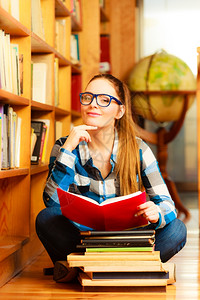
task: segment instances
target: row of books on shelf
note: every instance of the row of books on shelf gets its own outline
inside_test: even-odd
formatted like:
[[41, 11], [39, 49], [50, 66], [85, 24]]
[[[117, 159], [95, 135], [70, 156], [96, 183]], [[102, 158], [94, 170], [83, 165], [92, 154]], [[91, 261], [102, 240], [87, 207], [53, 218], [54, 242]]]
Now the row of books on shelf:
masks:
[[5, 33], [4, 31], [0, 29], [0, 88], [20, 96], [23, 92], [23, 55], [19, 53], [19, 48], [18, 44], [14, 44], [10, 42], [10, 34]]
[[81, 240], [77, 247], [80, 252], [72, 253], [67, 256], [67, 262], [69, 267], [75, 267], [79, 268], [79, 274], [78, 278], [82, 286], [86, 287], [95, 286], [147, 286], [159, 286], [166, 287], [167, 285], [175, 282], [175, 265], [171, 263], [162, 263], [160, 257], [160, 252], [154, 250], [155, 240], [155, 230], [141, 230], [105, 231], [86, 231], [80, 232]]
[[[46, 119], [37, 119], [33, 120], [32, 118], [31, 125], [31, 164], [34, 164], [45, 163], [48, 159], [46, 155], [47, 151], [47, 147], [48, 139], [50, 129], [50, 120]], [[55, 136], [56, 140], [62, 137], [62, 132], [63, 126], [61, 121], [55, 121]]]
[[[31, 30], [41, 38], [45, 41], [45, 32], [44, 28], [42, 11], [41, 2], [40, 0], [33, 0], [35, 1], [31, 1]], [[81, 23], [81, 5], [80, 0], [71, 0], [71, 5], [70, 10], [71, 14], [75, 17], [78, 23]], [[60, 33], [62, 35], [61, 36], [65, 37], [66, 27], [66, 20], [63, 18], [56, 18], [56, 24], [55, 26], [56, 34]], [[56, 43], [56, 49], [59, 45], [60, 48], [60, 46], [57, 40]], [[62, 43], [61, 41], [62, 47], [62, 51], [63, 49], [63, 44], [65, 44], [64, 40]], [[61, 51], [62, 54], [66, 52]]]
[[[0, 170], [5, 170], [12, 169], [20, 167], [21, 129], [22, 120], [9, 104], [0, 105], [0, 130], [1, 134], [0, 143], [1, 154], [0, 165]], [[31, 164], [35, 164], [44, 163], [46, 160], [46, 154], [49, 132], [50, 124], [50, 120], [46, 119], [36, 119], [31, 121]], [[58, 140], [62, 135], [62, 122], [56, 120], [55, 124], [56, 128], [56, 137]]]
[[[19, 48], [17, 44], [10, 43], [10, 35], [5, 33], [3, 30], [0, 30], [0, 88], [7, 91], [20, 96], [23, 92], [23, 55], [19, 53]], [[31, 73], [32, 75], [32, 99], [39, 102], [49, 104], [49, 100], [51, 97], [51, 89], [47, 86], [50, 81], [51, 77], [51, 58], [47, 55], [32, 55]], [[54, 58], [54, 66], [55, 100], [55, 105], [58, 106], [58, 78], [59, 62], [58, 58]], [[79, 51], [77, 50], [72, 53], [76, 53], [73, 58], [77, 62], [79, 59]], [[74, 40], [78, 41], [78, 37]], [[78, 49], [77, 43], [76, 45], [77, 49]]]
[[[51, 91], [50, 87], [48, 83], [51, 82], [51, 70], [50, 72], [51, 64], [51, 58], [47, 55], [33, 55], [32, 58], [31, 76], [32, 80], [31, 79], [32, 87], [32, 100], [42, 103], [52, 105], [51, 100]], [[80, 107], [79, 94], [82, 90], [82, 78], [81, 74], [73, 74], [71, 80], [71, 108], [75, 111], [80, 112]], [[55, 57], [54, 62], [54, 104], [57, 108], [59, 105], [59, 59]]]
[[10, 105], [6, 104], [4, 105], [0, 105], [0, 130], [1, 134], [0, 145], [1, 152], [0, 167], [1, 170], [16, 168], [20, 167], [20, 150], [21, 128], [21, 119], [13, 109]]
[[13, 17], [19, 21], [19, 0], [0, 0], [0, 7], [1, 7], [11, 14]]

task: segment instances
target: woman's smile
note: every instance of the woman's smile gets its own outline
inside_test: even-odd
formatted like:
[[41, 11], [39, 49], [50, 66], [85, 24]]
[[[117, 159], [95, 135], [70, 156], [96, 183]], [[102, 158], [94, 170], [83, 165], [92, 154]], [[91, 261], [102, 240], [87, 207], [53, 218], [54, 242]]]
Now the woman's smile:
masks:
[[92, 112], [87, 112], [87, 115], [93, 117], [98, 117], [102, 115], [96, 112], [94, 112], [90, 111]]

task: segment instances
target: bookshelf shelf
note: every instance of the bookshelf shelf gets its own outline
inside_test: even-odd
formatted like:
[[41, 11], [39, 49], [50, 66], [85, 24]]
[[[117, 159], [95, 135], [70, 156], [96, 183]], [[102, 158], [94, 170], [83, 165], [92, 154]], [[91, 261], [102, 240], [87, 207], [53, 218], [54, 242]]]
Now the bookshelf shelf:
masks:
[[59, 64], [62, 66], [67, 66], [71, 65], [71, 62], [67, 59], [54, 48], [47, 44], [47, 43], [34, 33], [32, 31], [31, 36], [31, 49], [32, 53], [42, 53], [47, 54], [53, 53], [59, 60]]
[[81, 74], [82, 72], [81, 65], [79, 64], [72, 64], [72, 73], [75, 74]]
[[74, 16], [71, 16], [72, 24], [72, 32], [78, 32], [82, 31], [82, 27], [80, 23], [78, 22]]
[[40, 164], [38, 165], [31, 165], [31, 175], [35, 175], [40, 173], [48, 171], [48, 164]]
[[196, 90], [171, 90], [169, 91], [165, 90], [167, 91], [161, 90], [163, 91], [157, 91], [154, 90], [150, 91], [139, 91], [139, 93], [141, 93], [145, 95], [170, 95], [168, 94], [173, 95], [194, 95], [196, 94]]
[[2, 102], [7, 103], [13, 105], [28, 106], [30, 102], [27, 98], [16, 95], [2, 89], [0, 89], [0, 101], [4, 101]]
[[0, 179], [15, 177], [20, 176], [28, 175], [29, 173], [29, 168], [20, 168], [18, 169], [1, 170], [0, 173]]
[[58, 52], [55, 50], [54, 51], [55, 56], [59, 59], [59, 65], [62, 66], [70, 66], [71, 64], [71, 62]]
[[77, 111], [73, 110], [71, 112], [73, 118], [81, 118], [81, 113]]
[[46, 111], [50, 112], [54, 110], [54, 106], [42, 103], [32, 100], [31, 103], [31, 109], [37, 111]]
[[30, 30], [13, 17], [6, 11], [2, 8], [0, 6], [0, 28], [4, 30], [5, 32], [10, 34], [12, 36], [29, 36], [30, 34]]
[[61, 0], [56, 0], [55, 3], [55, 15], [61, 17], [67, 17], [71, 15], [70, 12]]
[[101, 7], [100, 10], [100, 18], [101, 22], [109, 22], [109, 18], [106, 13], [104, 9]]
[[64, 109], [58, 108], [60, 107], [55, 107], [55, 112], [56, 116], [66, 116], [70, 115], [70, 111]]
[[22, 247], [22, 245], [26, 244], [29, 240], [29, 238], [25, 237], [6, 236], [5, 236], [4, 236], [0, 238], [0, 262], [2, 261], [10, 255], [14, 253]]
[[55, 51], [55, 49], [48, 44], [41, 38], [33, 32], [31, 32], [31, 49], [32, 53], [54, 53]]

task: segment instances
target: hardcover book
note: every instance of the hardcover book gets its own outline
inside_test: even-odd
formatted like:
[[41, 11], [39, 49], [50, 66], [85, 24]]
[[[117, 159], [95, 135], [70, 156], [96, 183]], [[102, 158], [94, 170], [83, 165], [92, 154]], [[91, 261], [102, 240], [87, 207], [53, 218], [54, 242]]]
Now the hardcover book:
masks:
[[112, 272], [87, 272], [87, 274], [90, 278], [94, 280], [98, 280], [103, 279], [101, 280], [122, 279], [142, 279], [140, 280], [149, 279], [169, 279], [169, 272], [162, 271], [146, 272], [135, 271], [133, 272], [114, 272], [110, 271]]
[[167, 284], [167, 280], [169, 279], [150, 279], [132, 279], [114, 279], [110, 280], [106, 279], [99, 279], [93, 280], [85, 273], [79, 273], [79, 277], [78, 278], [82, 286], [166, 286]]
[[143, 237], [150, 238], [155, 238], [155, 230], [151, 230], [135, 229], [136, 230], [131, 230], [113, 231], [89, 231], [91, 230], [85, 231], [80, 231], [80, 235], [86, 239], [94, 239], [98, 238], [103, 239], [112, 239], [118, 237], [123, 238], [127, 238], [127, 236], [133, 238], [145, 238]]
[[131, 228], [144, 226], [148, 224], [147, 220], [142, 216], [137, 216], [137, 207], [141, 204], [146, 202], [146, 196], [145, 192], [138, 192], [128, 195], [105, 200], [105, 201], [100, 204], [94, 200], [90, 198], [84, 196], [71, 193], [63, 190], [57, 187], [57, 193], [59, 198], [62, 214], [69, 219], [80, 224], [84, 225], [96, 230], [114, 230], [122, 230]]
[[[147, 246], [143, 247], [137, 246], [136, 247], [132, 246], [115, 246], [117, 247], [109, 246], [105, 247], [105, 246], [94, 247], [84, 246], [86, 252], [97, 252], [101, 253], [106, 252], [112, 253], [111, 252], [115, 253], [124, 252], [151, 252], [151, 254], [154, 250], [155, 249], [151, 246]], [[82, 248], [84, 247], [79, 247], [79, 245], [77, 245], [77, 248]]]
[[34, 164], [38, 164], [39, 162], [40, 149], [41, 147], [42, 135], [44, 123], [40, 121], [31, 121], [31, 128], [35, 129], [34, 130], [35, 135], [36, 133], [37, 138], [33, 152], [32, 156], [31, 157], [31, 163]]
[[78, 248], [91, 247], [95, 248], [104, 247], [146, 247], [150, 247], [154, 245], [154, 239], [138, 239], [128, 238], [126, 239], [120, 238], [116, 239], [109, 240], [101, 239], [97, 239], [85, 240], [81, 240], [81, 245], [77, 245], [80, 247]]

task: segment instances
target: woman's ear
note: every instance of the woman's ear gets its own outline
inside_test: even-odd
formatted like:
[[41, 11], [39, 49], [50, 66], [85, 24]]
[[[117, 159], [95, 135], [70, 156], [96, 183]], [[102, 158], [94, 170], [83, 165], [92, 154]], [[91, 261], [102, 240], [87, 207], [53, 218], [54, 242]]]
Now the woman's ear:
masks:
[[124, 105], [120, 105], [119, 108], [118, 115], [117, 113], [116, 119], [121, 119], [123, 116], [125, 112], [125, 106]]

